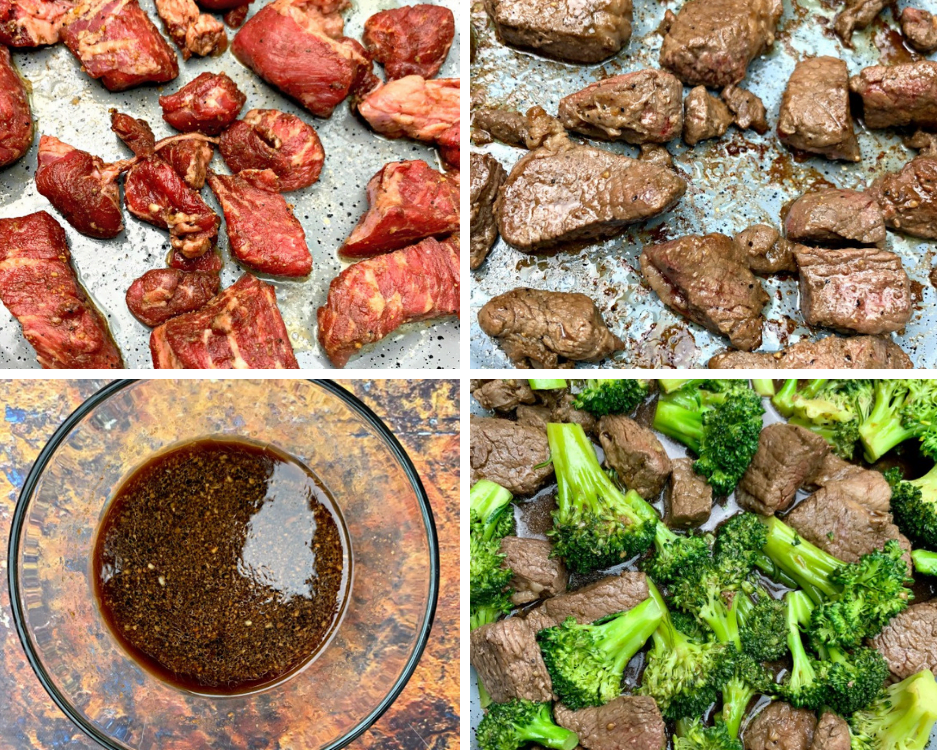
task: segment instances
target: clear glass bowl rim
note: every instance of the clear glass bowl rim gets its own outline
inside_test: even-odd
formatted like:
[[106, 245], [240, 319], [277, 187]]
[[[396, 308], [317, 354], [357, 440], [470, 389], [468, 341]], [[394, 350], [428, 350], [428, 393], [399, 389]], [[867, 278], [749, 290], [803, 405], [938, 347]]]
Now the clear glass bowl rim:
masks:
[[[103, 402], [127, 387], [140, 381], [136, 379], [123, 379], [109, 383], [83, 402], [56, 430], [38, 455], [28, 474], [18, 497], [12, 520], [8, 553], [8, 584], [15, 627], [29, 662], [43, 687], [63, 713], [86, 735], [102, 747], [114, 750], [126, 749], [124, 745], [101, 732], [69, 703], [50, 678], [35, 649], [25, 625], [25, 618], [21, 603], [18, 568], [22, 529], [26, 521], [27, 506], [36, 485], [48, 462], [63, 441], [77, 424]], [[402, 445], [383, 421], [364, 402], [331, 380], [300, 379], [317, 385], [338, 398], [372, 427], [391, 452], [407, 476], [418, 500], [426, 534], [430, 561], [429, 594], [416, 644], [396, 682], [381, 702], [349, 732], [324, 746], [324, 750], [340, 749], [360, 736], [384, 714], [403, 690], [420, 661], [431, 631], [437, 603], [440, 571], [438, 541], [433, 511], [419, 474]]]

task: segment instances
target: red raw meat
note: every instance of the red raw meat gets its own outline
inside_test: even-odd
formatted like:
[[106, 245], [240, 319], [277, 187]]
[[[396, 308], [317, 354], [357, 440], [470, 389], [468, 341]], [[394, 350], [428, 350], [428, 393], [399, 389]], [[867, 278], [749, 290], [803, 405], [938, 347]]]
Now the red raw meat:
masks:
[[260, 170], [271, 169], [278, 178], [278, 191], [291, 191], [311, 185], [318, 179], [324, 162], [325, 154], [316, 131], [296, 116], [276, 110], [252, 109], [245, 118], [232, 124], [220, 138], [219, 149], [227, 165], [233, 173], [249, 170]]
[[122, 358], [110, 335], [105, 320], [95, 307], [78, 281], [70, 261], [70, 255], [64, 230], [50, 214], [41, 211], [24, 217], [0, 219], [0, 299], [21, 324], [24, 335], [36, 351], [39, 362], [45, 368], [109, 369], [123, 367]]
[[219, 254], [214, 251], [209, 252], [197, 258], [188, 258], [184, 256], [176, 250], [172, 250], [168, 255], [167, 264], [172, 268], [186, 272], [206, 272], [219, 273], [223, 267], [223, 262]]
[[438, 145], [441, 157], [446, 165], [459, 169], [461, 157], [459, 139], [459, 124], [457, 123], [446, 132], [439, 137]]
[[107, 164], [100, 158], [71, 146], [54, 137], [43, 135], [40, 140], [38, 155], [38, 167], [35, 178], [37, 188], [78, 232], [88, 236], [104, 239], [118, 235], [123, 228], [118, 185], [117, 180], [122, 171], [127, 169], [131, 161]]
[[18, 161], [29, 150], [33, 136], [33, 125], [27, 92], [24, 83], [13, 66], [9, 50], [0, 44], [0, 168]]
[[367, 19], [364, 26], [363, 38], [365, 46], [374, 59], [383, 64], [388, 77], [392, 80], [415, 74], [429, 79], [436, 75], [446, 58], [451, 46], [455, 31], [453, 14], [448, 8], [426, 4], [419, 4], [380, 12]]
[[371, 70], [372, 64], [365, 50], [356, 40], [343, 36], [343, 21], [337, 11], [342, 5], [338, 3], [322, 4], [308, 0], [275, 0], [255, 14], [240, 30], [233, 39], [232, 50], [236, 57], [269, 83], [297, 100], [313, 114], [320, 117], [328, 117]]
[[236, 29], [240, 27], [247, 18], [249, 7], [248, 5], [241, 5], [229, 10], [224, 14], [223, 19], [226, 26]]
[[182, 56], [186, 61], [193, 55], [203, 56], [220, 54], [226, 49], [228, 41], [225, 28], [222, 23], [209, 14], [202, 14], [194, 0], [155, 0], [158, 12], [168, 34], [181, 51]]
[[459, 190], [455, 181], [431, 168], [421, 160], [386, 164], [370, 181], [367, 187], [369, 207], [338, 252], [347, 257], [368, 257], [396, 250], [430, 236], [444, 236], [460, 230]]
[[95, 79], [100, 79], [106, 88], [112, 91], [121, 91], [146, 83], [163, 83], [174, 79], [179, 74], [176, 54], [135, 0], [80, 0], [64, 19], [61, 37], [74, 56], [81, 62], [84, 71]]
[[367, 344], [379, 341], [405, 323], [421, 321], [459, 313], [460, 272], [458, 239], [454, 236], [444, 242], [428, 239], [399, 251], [359, 262], [346, 269], [330, 283], [327, 303], [317, 311], [318, 338], [333, 365], [342, 369], [354, 354]]
[[126, 304], [133, 315], [145, 325], [153, 328], [173, 317], [202, 308], [218, 293], [220, 284], [218, 274], [207, 272], [185, 272], [172, 268], [151, 270], [134, 281], [126, 293]]
[[213, 156], [213, 146], [198, 134], [191, 138], [174, 138], [158, 148], [157, 154], [172, 166], [177, 173], [190, 188], [199, 191], [205, 184], [208, 168]]
[[65, 14], [74, 6], [70, 0], [0, 0], [0, 44], [12, 47], [32, 47], [55, 44], [60, 40], [60, 32]]
[[209, 184], [223, 210], [231, 250], [236, 259], [259, 272], [275, 275], [298, 277], [308, 275], [312, 268], [312, 259], [301, 225], [278, 190], [278, 179], [272, 171], [267, 170], [232, 176], [209, 174]]
[[209, 135], [218, 135], [237, 118], [246, 100], [245, 96], [225, 73], [215, 74], [205, 72], [173, 94], [160, 97], [159, 103], [163, 111], [163, 119], [174, 128], [183, 132], [197, 131]]
[[457, 129], [460, 119], [460, 92], [458, 79], [440, 79], [426, 80], [419, 76], [407, 76], [387, 83], [367, 95], [358, 106], [359, 111], [375, 131], [390, 138], [408, 137], [423, 142], [449, 145], [451, 139], [458, 143], [458, 134], [452, 130]]
[[247, 0], [199, 0], [199, 5], [205, 9], [216, 12], [228, 11], [243, 8], [248, 8]]
[[283, 321], [277, 305], [274, 286], [263, 283], [247, 272], [234, 284], [215, 297], [201, 310], [173, 318], [152, 331], [150, 343], [154, 367], [159, 369], [182, 368], [238, 368], [297, 369], [298, 365]]
[[155, 146], [155, 138], [147, 122], [141, 119], [136, 119], [126, 114], [121, 113], [111, 108], [111, 129], [132, 151], [138, 157], [144, 158], [154, 154]]

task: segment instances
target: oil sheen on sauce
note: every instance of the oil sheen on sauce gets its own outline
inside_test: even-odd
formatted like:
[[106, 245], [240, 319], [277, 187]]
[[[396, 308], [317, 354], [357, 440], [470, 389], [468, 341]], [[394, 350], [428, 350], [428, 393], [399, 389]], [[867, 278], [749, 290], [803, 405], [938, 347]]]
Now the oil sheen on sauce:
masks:
[[341, 614], [348, 582], [347, 541], [336, 505], [313, 472], [293, 458], [270, 447], [230, 439], [206, 439], [177, 447], [147, 461], [127, 479], [109, 504], [96, 538], [93, 562], [95, 590], [104, 619], [127, 652], [149, 672], [181, 688], [208, 694], [237, 694], [274, 684], [306, 664], [329, 637]]

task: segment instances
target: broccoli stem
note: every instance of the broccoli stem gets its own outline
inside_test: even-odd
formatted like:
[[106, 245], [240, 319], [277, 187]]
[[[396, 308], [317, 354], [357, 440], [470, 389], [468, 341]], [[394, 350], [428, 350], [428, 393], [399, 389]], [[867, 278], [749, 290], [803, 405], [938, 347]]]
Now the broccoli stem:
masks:
[[613, 662], [612, 669], [615, 673], [622, 674], [630, 660], [645, 644], [662, 622], [663, 614], [659, 605], [653, 599], [648, 599], [604, 625], [606, 632], [602, 638], [599, 647]]
[[529, 379], [529, 385], [532, 390], [551, 390], [564, 389], [568, 388], [568, 383], [566, 379]]
[[752, 385], [756, 393], [757, 393], [761, 396], [766, 396], [770, 397], [775, 395], [774, 381], [771, 379], [752, 379]]
[[852, 750], [923, 750], [926, 746], [937, 718], [937, 683], [931, 672], [926, 669], [888, 687], [883, 695], [869, 707], [854, 714], [850, 720]]
[[917, 549], [912, 551], [912, 560], [916, 572], [927, 575], [937, 576], [937, 553], [922, 549]]
[[900, 414], [906, 394], [898, 380], [880, 380], [875, 382], [875, 402], [872, 412], [860, 428], [860, 436], [864, 449], [864, 458], [871, 463], [875, 462], [897, 445], [910, 438], [913, 434], [904, 427], [900, 420]]
[[790, 417], [793, 413], [793, 397], [797, 393], [799, 383], [798, 379], [785, 379], [781, 388], [773, 397], [772, 402], [776, 409], [785, 417]]
[[523, 740], [534, 742], [549, 749], [560, 750], [572, 750], [577, 747], [579, 740], [578, 734], [558, 725], [552, 720], [550, 713], [550, 707], [544, 707], [539, 716], [534, 719], [527, 725], [518, 728]]
[[743, 718], [752, 697], [756, 691], [749, 685], [738, 677], [723, 685], [722, 696], [723, 705], [722, 712], [722, 718], [731, 736], [737, 738]]
[[758, 518], [768, 527], [768, 538], [763, 550], [775, 565], [797, 582], [808, 596], [818, 603], [822, 603], [825, 597], [833, 596], [841, 591], [832, 579], [835, 569], [845, 566], [844, 562], [828, 554], [803, 538], [793, 529], [774, 516]]
[[[799, 627], [809, 624], [813, 605], [809, 598], [802, 592], [792, 591], [785, 596], [788, 633], [788, 646], [792, 659], [793, 665], [790, 681], [789, 689], [795, 693], [803, 695], [804, 689], [809, 688], [816, 682], [816, 673], [804, 647]], [[791, 704], [798, 704], [796, 700]]]
[[672, 393], [683, 387], [694, 380], [692, 379], [659, 379], [658, 382], [664, 393]]
[[700, 452], [704, 434], [703, 415], [700, 411], [687, 408], [676, 403], [660, 401], [657, 405], [653, 423], [654, 429], [667, 435], [679, 441], [695, 452]]
[[500, 485], [488, 480], [480, 480], [471, 488], [470, 495], [471, 512], [474, 522], [476, 518], [483, 524], [483, 534], [487, 539], [493, 536], [495, 526], [498, 521], [498, 515], [504, 507], [512, 501], [513, 494]]

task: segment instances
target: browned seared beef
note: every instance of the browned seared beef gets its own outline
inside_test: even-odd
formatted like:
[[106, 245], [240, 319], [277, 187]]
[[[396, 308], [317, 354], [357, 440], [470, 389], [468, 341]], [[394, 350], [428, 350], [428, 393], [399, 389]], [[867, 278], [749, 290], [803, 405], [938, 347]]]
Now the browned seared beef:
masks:
[[910, 283], [898, 255], [891, 252], [870, 248], [833, 250], [814, 248], [798, 248], [795, 252], [799, 273], [800, 308], [808, 324], [848, 332], [876, 335], [892, 333], [904, 327], [910, 320], [912, 313]]
[[546, 600], [541, 606], [542, 613], [554, 623], [559, 624], [569, 617], [573, 617], [579, 624], [588, 624], [607, 616], [631, 609], [649, 597], [645, 573], [635, 571], [627, 571], [617, 575], [609, 576], [581, 588]]
[[732, 239], [723, 235], [715, 233], [707, 236], [688, 236], [661, 244], [645, 246], [640, 257], [641, 273], [663, 302], [687, 318], [715, 333], [729, 337], [734, 347], [744, 350], [752, 350], [760, 346], [762, 325], [761, 311], [769, 299], [761, 283], [737, 254]]
[[780, 423], [766, 426], [760, 434], [758, 449], [736, 490], [736, 500], [744, 508], [766, 516], [785, 510], [794, 503], [796, 494], [802, 483], [810, 477], [815, 470], [819, 469], [829, 449], [827, 442], [816, 433], [792, 424]]
[[860, 96], [863, 102], [864, 122], [868, 128], [881, 128], [912, 125], [932, 129], [936, 128], [937, 80], [937, 65], [935, 61], [923, 60], [889, 66], [880, 65], [867, 67], [850, 79], [849, 85], [851, 90]]
[[639, 160], [663, 167], [669, 169], [673, 169], [673, 159], [671, 154], [664, 146], [655, 144], [643, 144], [640, 149]]
[[700, 85], [692, 89], [686, 99], [685, 110], [684, 141], [692, 147], [699, 142], [710, 139], [720, 137], [725, 133], [733, 121], [733, 116], [730, 110], [722, 101], [710, 94], [704, 86]]
[[647, 696], [621, 696], [602, 706], [571, 711], [561, 703], [555, 704], [554, 717], [559, 725], [578, 733], [581, 747], [588, 750], [664, 750], [667, 744], [664, 721], [655, 700]]
[[903, 35], [912, 47], [916, 50], [926, 53], [935, 51], [937, 46], [937, 17], [928, 11], [912, 7], [906, 7], [901, 11], [900, 22]]
[[670, 460], [658, 438], [651, 430], [642, 426], [628, 416], [608, 415], [599, 420], [598, 430], [600, 442], [603, 449], [606, 466], [615, 470], [622, 484], [629, 490], [634, 490], [646, 500], [652, 501], [659, 497], [671, 470]]
[[851, 750], [851, 740], [849, 726], [845, 720], [829, 710], [825, 710], [821, 715], [814, 732], [811, 746], [811, 750]]
[[924, 669], [928, 669], [937, 676], [937, 600], [933, 600], [926, 602], [914, 604], [891, 620], [888, 626], [877, 636], [867, 641], [868, 645], [880, 651], [888, 662], [891, 677], [895, 680], [904, 679]]
[[539, 106], [534, 106], [524, 115], [516, 111], [491, 107], [480, 107], [473, 112], [472, 126], [474, 130], [478, 130], [498, 141], [515, 146], [530, 149], [538, 147], [551, 135], [564, 132], [562, 125]]
[[[865, 471], [862, 467], [855, 465], [844, 460], [830, 451], [824, 459], [820, 467], [811, 474], [802, 484], [802, 489], [811, 491], [821, 487], [829, 481], [853, 478], [860, 475]], [[868, 508], [875, 509], [874, 505]]]
[[485, 478], [501, 485], [517, 495], [531, 495], [538, 491], [554, 474], [553, 464], [544, 465], [551, 457], [546, 433], [533, 427], [523, 427], [510, 420], [494, 418], [471, 417], [470, 446], [471, 483]]
[[566, 128], [599, 139], [614, 141], [621, 140], [631, 144], [666, 143], [681, 136], [683, 120], [683, 90], [681, 82], [669, 72], [656, 69], [643, 69], [599, 81], [573, 94], [564, 97], [559, 103], [558, 118]]
[[904, 145], [911, 148], [919, 151], [920, 156], [928, 156], [933, 157], [937, 156], [937, 135], [918, 129], [912, 134], [903, 139]]
[[686, 183], [670, 170], [611, 152], [577, 144], [556, 135], [545, 142], [543, 146], [527, 154], [516, 163], [496, 202], [500, 233], [506, 242], [522, 251], [533, 251], [575, 241], [586, 241], [615, 235], [628, 225], [654, 216], [674, 205], [685, 192]]
[[533, 427], [537, 428], [545, 432], [547, 423], [553, 422], [551, 408], [542, 406], [526, 405], [519, 405], [516, 409], [516, 421], [519, 425]]
[[598, 431], [597, 427], [598, 423], [597, 418], [589, 412], [575, 408], [573, 404], [574, 396], [565, 390], [543, 390], [537, 394], [543, 404], [551, 410], [551, 422], [560, 423], [574, 423], [581, 426], [587, 436], [596, 437]]
[[569, 368], [577, 361], [598, 362], [608, 355], [623, 348], [623, 343], [607, 327], [598, 308], [590, 298], [582, 294], [544, 291], [525, 288], [519, 288], [493, 298], [478, 312], [478, 323], [486, 334], [498, 340], [500, 346], [517, 368]]
[[881, 206], [886, 225], [890, 229], [922, 238], [935, 239], [937, 234], [937, 160], [934, 154], [929, 156], [921, 155], [908, 163], [899, 171], [886, 173], [874, 181], [869, 190]]
[[844, 338], [832, 335], [817, 341], [803, 340], [781, 352], [770, 354], [735, 352], [723, 352], [712, 357], [706, 366], [711, 369], [766, 368], [784, 369], [912, 369], [913, 362], [900, 347], [887, 337], [863, 336]]
[[511, 379], [483, 380], [480, 385], [473, 390], [472, 395], [484, 409], [508, 413], [521, 404], [532, 405], [538, 400], [530, 388], [527, 380]]
[[766, 224], [756, 224], [737, 234], [734, 238], [735, 247], [743, 254], [751, 271], [761, 276], [769, 276], [782, 271], [796, 272], [797, 268], [794, 256], [794, 244], [781, 237], [777, 230]]
[[565, 8], [543, 0], [486, 0], [484, 5], [494, 23], [498, 37], [504, 44], [529, 49], [550, 57], [578, 63], [594, 63], [602, 61], [619, 51], [629, 41], [631, 34], [632, 0], [571, 0]]
[[773, 43], [775, 29], [783, 11], [781, 0], [688, 0], [674, 19], [669, 11], [661, 26], [664, 36], [660, 57], [660, 65], [676, 74], [684, 82], [691, 85], [704, 85], [713, 89], [721, 89], [730, 84], [736, 84], [744, 79], [749, 63]]
[[504, 703], [514, 699], [520, 699], [540, 702], [552, 700], [551, 682], [533, 631], [525, 621], [517, 617], [511, 617], [495, 623], [485, 625], [474, 630], [470, 637], [470, 660], [486, 690], [495, 702]]
[[664, 521], [667, 526], [673, 528], [695, 527], [707, 521], [711, 513], [712, 503], [712, 488], [703, 477], [693, 472], [691, 458], [674, 458], [671, 462], [672, 468], [666, 500], [667, 507]]
[[817, 719], [814, 713], [805, 709], [795, 709], [785, 702], [776, 701], [770, 704], [751, 720], [744, 732], [743, 741], [746, 750], [810, 750]]
[[893, 4], [894, 0], [846, 0], [846, 7], [835, 19], [834, 27], [837, 34], [846, 46], [850, 46], [852, 34], [854, 30], [866, 28], [881, 11], [885, 6]]
[[848, 70], [845, 62], [835, 57], [824, 56], [806, 59], [797, 64], [789, 79], [782, 99], [777, 130], [779, 140], [796, 149], [824, 155], [829, 159], [860, 161], [860, 152], [853, 126], [848, 86]]
[[882, 210], [871, 194], [847, 189], [830, 189], [807, 192], [793, 202], [784, 221], [785, 236], [790, 240], [810, 244], [858, 243], [870, 246], [885, 243], [886, 232]]
[[568, 584], [568, 573], [561, 558], [551, 556], [551, 543], [544, 540], [514, 537], [502, 538], [501, 551], [505, 554], [504, 567], [511, 570], [513, 574], [510, 584], [512, 591], [511, 600], [513, 604], [519, 605], [554, 596], [565, 592]]
[[493, 206], [500, 187], [507, 175], [503, 166], [490, 155], [470, 152], [470, 269], [477, 269], [483, 264], [496, 239], [498, 232]]
[[724, 88], [721, 94], [722, 99], [734, 115], [734, 122], [742, 130], [752, 129], [760, 134], [766, 133], [768, 126], [766, 120], [766, 109], [761, 99], [748, 90], [730, 84]]

